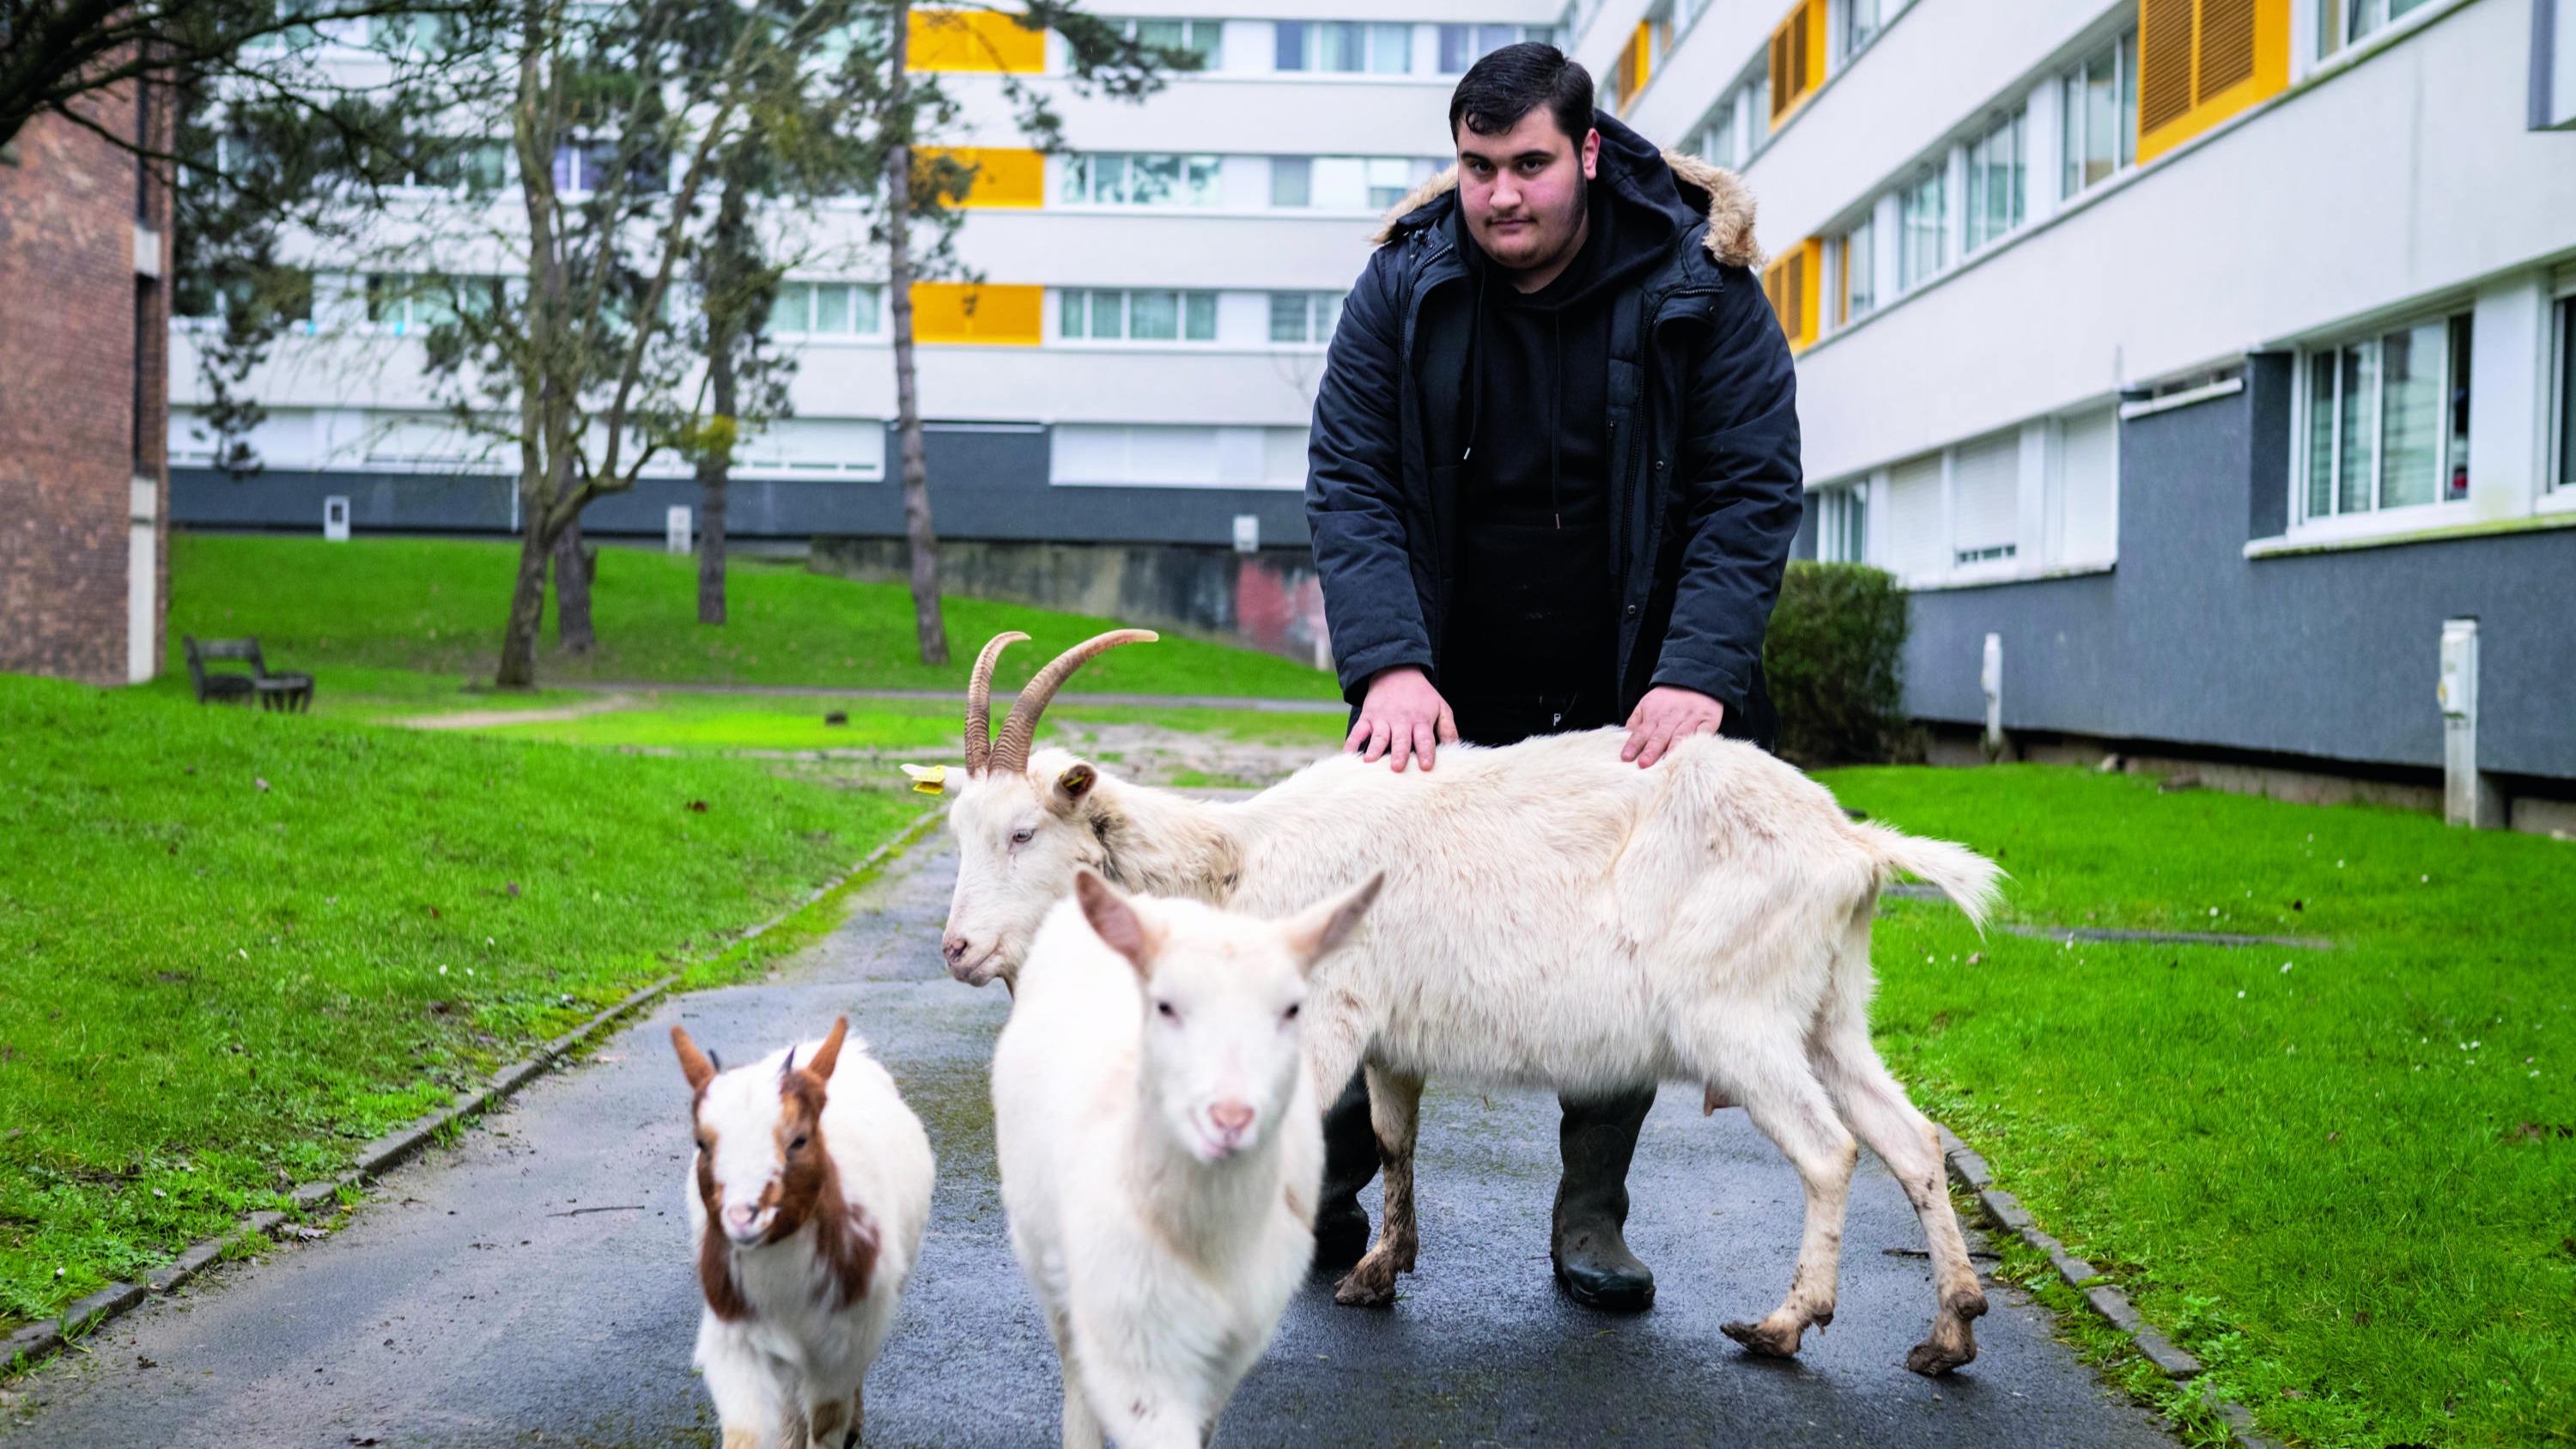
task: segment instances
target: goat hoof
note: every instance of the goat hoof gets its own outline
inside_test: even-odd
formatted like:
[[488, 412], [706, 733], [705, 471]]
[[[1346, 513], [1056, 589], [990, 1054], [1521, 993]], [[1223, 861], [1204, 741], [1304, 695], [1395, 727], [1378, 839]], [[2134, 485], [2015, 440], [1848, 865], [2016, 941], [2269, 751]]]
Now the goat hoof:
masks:
[[1734, 1321], [1721, 1324], [1721, 1331], [1749, 1351], [1760, 1356], [1785, 1359], [1795, 1357], [1798, 1349], [1798, 1335], [1794, 1332], [1784, 1333], [1761, 1324]]
[[1381, 1307], [1391, 1306], [1395, 1299], [1394, 1272], [1390, 1264], [1373, 1255], [1358, 1265], [1336, 1286], [1335, 1303], [1345, 1306]]
[[1942, 1376], [1972, 1361], [1977, 1354], [1972, 1340], [1955, 1346], [1945, 1345], [1933, 1340], [1928, 1340], [1909, 1350], [1904, 1365], [1909, 1371], [1928, 1377]]

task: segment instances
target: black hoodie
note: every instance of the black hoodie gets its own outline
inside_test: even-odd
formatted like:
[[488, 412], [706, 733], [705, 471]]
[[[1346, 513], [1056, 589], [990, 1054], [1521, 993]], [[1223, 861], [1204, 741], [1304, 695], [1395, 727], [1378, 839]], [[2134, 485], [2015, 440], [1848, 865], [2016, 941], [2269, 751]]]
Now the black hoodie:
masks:
[[1589, 187], [1587, 239], [1573, 262], [1544, 288], [1525, 294], [1471, 241], [1462, 213], [1452, 220], [1478, 297], [1471, 324], [1465, 449], [1460, 480], [1457, 592], [1443, 668], [1443, 691], [1462, 714], [1483, 715], [1541, 704], [1568, 729], [1616, 722], [1617, 600], [1612, 562], [1607, 448], [1609, 307], [1667, 255], [1672, 223], [1660, 214], [1635, 215], [1608, 185]]

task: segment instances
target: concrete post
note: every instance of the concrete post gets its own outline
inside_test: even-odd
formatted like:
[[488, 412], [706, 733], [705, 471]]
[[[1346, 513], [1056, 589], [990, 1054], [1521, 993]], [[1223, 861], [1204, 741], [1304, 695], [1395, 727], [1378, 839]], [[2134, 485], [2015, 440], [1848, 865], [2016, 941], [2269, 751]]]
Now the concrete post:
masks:
[[2500, 829], [2506, 824], [2503, 795], [2478, 767], [2476, 739], [2479, 662], [2477, 619], [2471, 617], [2446, 620], [2441, 629], [2437, 699], [2444, 716], [2445, 762], [2445, 822], [2480, 829]]

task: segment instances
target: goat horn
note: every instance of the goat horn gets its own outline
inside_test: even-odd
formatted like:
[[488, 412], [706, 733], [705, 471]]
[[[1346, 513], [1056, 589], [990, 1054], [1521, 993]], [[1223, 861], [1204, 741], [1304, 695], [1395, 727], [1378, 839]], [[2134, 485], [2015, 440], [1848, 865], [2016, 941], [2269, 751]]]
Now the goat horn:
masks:
[[1029, 636], [1016, 631], [1005, 631], [990, 639], [979, 654], [970, 677], [964, 732], [966, 763], [969, 776], [983, 773], [991, 755], [989, 702], [992, 676], [1000, 654], [1010, 644], [1027, 640]]
[[1038, 720], [1066, 679], [1091, 659], [1113, 647], [1130, 643], [1158, 641], [1159, 635], [1147, 630], [1123, 629], [1096, 636], [1063, 653], [1032, 678], [1013, 705], [991, 755], [992, 768], [1016, 773], [1024, 770]]

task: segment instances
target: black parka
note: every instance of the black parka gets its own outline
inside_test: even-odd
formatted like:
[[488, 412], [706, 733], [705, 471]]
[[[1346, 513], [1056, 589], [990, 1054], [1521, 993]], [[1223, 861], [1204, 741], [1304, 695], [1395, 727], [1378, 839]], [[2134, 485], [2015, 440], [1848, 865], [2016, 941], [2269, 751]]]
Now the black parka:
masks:
[[[1595, 113], [1602, 144], [1595, 186], [1608, 186], [1625, 228], [1662, 228], [1667, 256], [1610, 305], [1608, 441], [1613, 574], [1619, 603], [1618, 672], [1622, 716], [1648, 688], [1670, 684], [1707, 694], [1729, 707], [1729, 731], [1769, 734], [1760, 645], [1802, 509], [1794, 370], [1783, 335], [1753, 273], [1752, 201], [1734, 174], [1654, 147], [1609, 115]], [[1393, 666], [1418, 665], [1437, 683], [1453, 575], [1472, 295], [1453, 174], [1445, 174], [1398, 206], [1347, 301], [1331, 344], [1311, 428], [1306, 505], [1341, 688], [1356, 707], [1372, 674]]]

